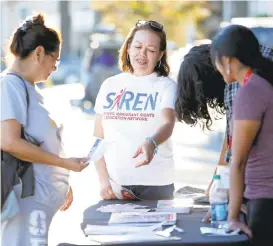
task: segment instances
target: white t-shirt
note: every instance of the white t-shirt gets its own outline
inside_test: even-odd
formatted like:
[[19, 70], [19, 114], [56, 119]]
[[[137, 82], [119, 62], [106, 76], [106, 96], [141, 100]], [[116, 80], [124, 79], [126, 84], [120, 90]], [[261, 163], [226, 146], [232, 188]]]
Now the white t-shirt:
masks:
[[104, 132], [104, 138], [109, 145], [104, 156], [110, 178], [119, 184], [124, 185], [153, 185], [155, 186], [173, 184], [174, 180], [174, 165], [171, 140], [169, 139], [160, 145], [158, 152], [154, 157], [150, 164], [135, 169], [136, 163], [144, 158], [142, 154], [136, 159], [131, 158], [144, 141], [146, 137], [152, 136], [158, 130], [162, 123], [161, 109], [168, 108], [174, 109], [175, 103], [176, 87], [176, 83], [168, 77], [158, 77], [156, 73], [146, 76], [138, 77], [128, 73], [122, 73], [104, 81], [97, 97], [95, 109], [96, 113], [102, 115], [102, 124]]
[[[29, 96], [29, 107], [27, 111], [26, 89], [25, 88], [22, 80], [15, 76], [8, 74], [7, 76], [6, 71], [0, 74], [1, 86], [1, 121], [12, 119], [16, 120], [24, 127], [26, 139], [34, 143], [40, 143], [41, 148], [49, 152], [60, 156], [64, 156], [61, 138], [61, 127], [52, 116], [47, 108], [40, 90], [29, 82], [24, 80]], [[34, 168], [35, 190], [34, 194], [35, 200], [48, 206], [61, 206], [65, 200], [66, 195], [68, 188], [68, 183], [69, 171], [59, 167], [47, 165], [39, 163], [34, 163], [33, 168]]]

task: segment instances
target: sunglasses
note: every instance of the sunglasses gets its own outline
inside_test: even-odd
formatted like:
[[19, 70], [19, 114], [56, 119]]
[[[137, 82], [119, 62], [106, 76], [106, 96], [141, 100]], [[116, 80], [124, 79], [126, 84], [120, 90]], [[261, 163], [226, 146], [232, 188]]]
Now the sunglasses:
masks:
[[152, 21], [138, 20], [136, 24], [137, 27], [143, 26], [147, 26], [147, 25], [154, 29], [154, 30], [159, 31], [163, 31], [163, 25], [159, 24], [158, 22]]
[[56, 59], [52, 53], [45, 51], [45, 54], [51, 56], [54, 60], [55, 58], [55, 61], [54, 66], [58, 67], [60, 63], [60, 59], [58, 58]]

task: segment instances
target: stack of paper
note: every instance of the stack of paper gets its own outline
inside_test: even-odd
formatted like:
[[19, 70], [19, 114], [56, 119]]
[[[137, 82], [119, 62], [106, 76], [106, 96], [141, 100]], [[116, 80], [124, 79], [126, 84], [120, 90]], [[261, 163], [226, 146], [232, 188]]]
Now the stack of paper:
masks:
[[161, 230], [164, 222], [160, 223], [156, 223], [152, 225], [147, 224], [139, 226], [140, 225], [127, 225], [129, 224], [123, 225], [87, 225], [84, 231], [85, 235], [92, 241], [93, 241], [105, 244], [133, 242], [144, 242], [155, 241], [176, 240], [180, 240], [180, 237], [174, 237], [170, 235], [166, 237], [167, 236], [161, 236], [155, 233], [158, 229]]
[[93, 241], [98, 242], [104, 245], [111, 244], [109, 245], [115, 244], [124, 243], [128, 243], [147, 242], [166, 241], [178, 240], [182, 239], [179, 237], [175, 237], [173, 236], [169, 237], [165, 237], [159, 236], [152, 232], [148, 232], [150, 233], [131, 234], [125, 235], [89, 235], [88, 238]]
[[156, 211], [159, 212], [174, 212], [179, 213], [186, 214], [190, 213], [192, 207], [192, 203], [191, 200], [187, 200], [181, 199], [183, 200], [176, 199], [174, 200], [159, 200], [157, 204], [157, 208]]
[[112, 213], [112, 214], [108, 223], [109, 224], [128, 224], [132, 223], [136, 224], [151, 223], [165, 222], [164, 225], [174, 225], [176, 222], [176, 217], [177, 219], [176, 213], [164, 212], [122, 212], [120, 213]]
[[131, 203], [128, 203], [124, 204], [110, 204], [105, 206], [101, 206], [101, 207], [97, 209], [97, 211], [104, 212], [116, 213], [121, 212], [147, 212], [152, 209], [151, 208], [151, 207], [139, 205]]
[[162, 229], [162, 226], [165, 225], [165, 221], [160, 223], [156, 223], [151, 225], [149, 224], [141, 224], [140, 226], [136, 225], [127, 225], [129, 224], [123, 225], [94, 225], [88, 224], [84, 230], [85, 234], [87, 235], [91, 235], [91, 234], [95, 235], [97, 234], [102, 235], [100, 234], [109, 235], [119, 235], [126, 234], [139, 233], [145, 231], [147, 231], [145, 232], [152, 231], [151, 232], [155, 230]]
[[202, 235], [209, 236], [233, 236], [238, 235], [240, 231], [239, 229], [235, 231], [232, 231], [230, 232], [223, 228], [218, 229], [218, 228], [202, 227], [201, 226], [200, 230], [202, 234]]

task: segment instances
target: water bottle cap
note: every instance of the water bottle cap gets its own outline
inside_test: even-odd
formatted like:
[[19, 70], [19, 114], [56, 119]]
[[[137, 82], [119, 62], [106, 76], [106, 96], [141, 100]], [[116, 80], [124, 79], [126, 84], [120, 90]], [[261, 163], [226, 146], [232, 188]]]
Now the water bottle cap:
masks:
[[213, 180], [220, 180], [221, 176], [217, 174], [216, 173], [213, 177]]

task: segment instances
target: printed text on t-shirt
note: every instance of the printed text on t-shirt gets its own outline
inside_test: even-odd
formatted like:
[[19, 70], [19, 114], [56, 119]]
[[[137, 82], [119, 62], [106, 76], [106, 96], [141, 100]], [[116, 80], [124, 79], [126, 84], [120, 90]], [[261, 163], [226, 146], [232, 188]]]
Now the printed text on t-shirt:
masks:
[[154, 94], [142, 93], [135, 93], [130, 91], [126, 91], [126, 87], [125, 89], [123, 89], [118, 93], [112, 92], [107, 94], [106, 97], [106, 103], [103, 107], [104, 109], [108, 109], [111, 111], [114, 109], [118, 110], [122, 109], [128, 111], [132, 110], [134, 111], [138, 111], [155, 110], [156, 105], [158, 96], [158, 92], [152, 93]]

